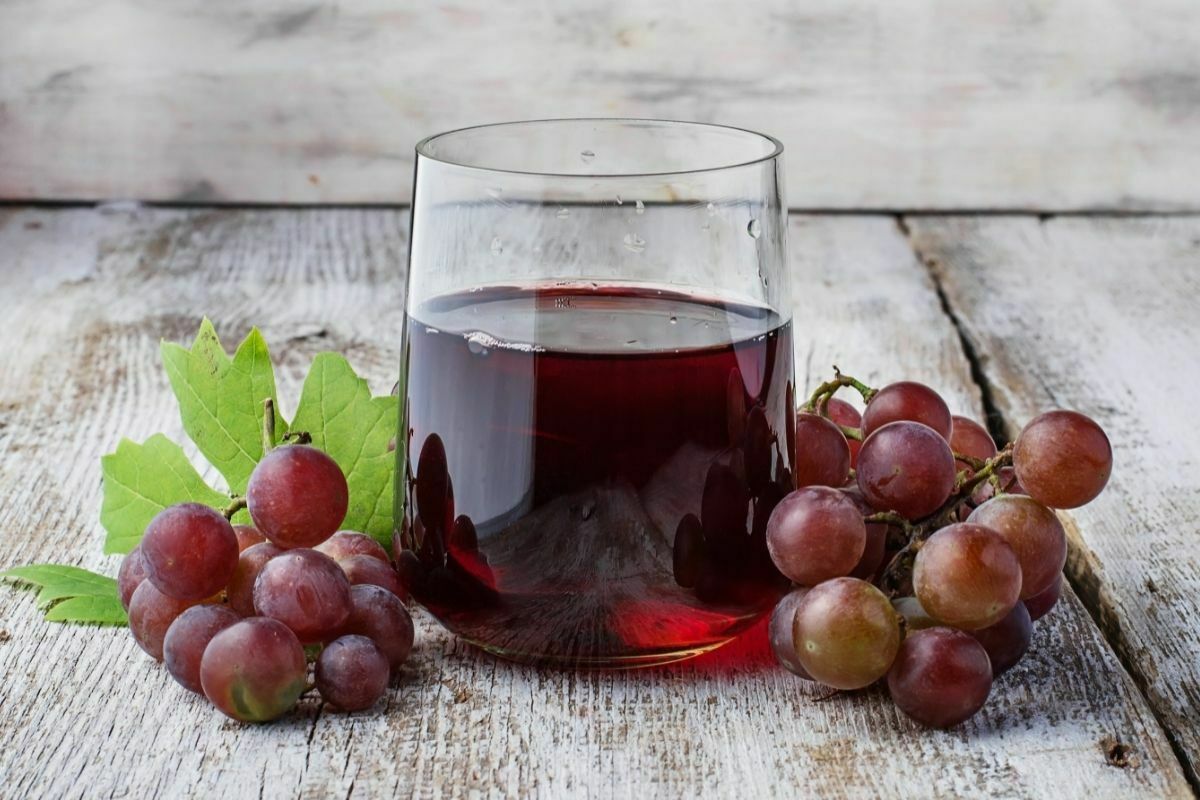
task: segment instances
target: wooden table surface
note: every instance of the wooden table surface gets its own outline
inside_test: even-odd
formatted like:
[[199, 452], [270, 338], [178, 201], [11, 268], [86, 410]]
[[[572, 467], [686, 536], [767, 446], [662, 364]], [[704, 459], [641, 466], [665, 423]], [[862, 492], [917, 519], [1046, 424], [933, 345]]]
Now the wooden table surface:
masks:
[[[826, 698], [772, 663], [761, 628], [723, 650], [691, 662], [641, 672], [569, 672], [518, 667], [474, 652], [418, 613], [418, 648], [382, 712], [350, 716], [328, 713], [314, 700], [273, 726], [237, 726], [179, 687], [138, 650], [125, 630], [47, 624], [27, 592], [0, 592], [0, 797], [382, 796], [703, 797], [1189, 797], [1195, 793], [1200, 752], [1200, 429], [1195, 421], [1200, 374], [1200, 217], [1099, 217], [834, 215], [791, 218], [792, 270], [799, 384], [812, 385], [836, 363], [872, 383], [911, 377], [940, 387], [957, 413], [994, 414], [1009, 433], [1042, 408], [1069, 406], [1096, 416], [1114, 440], [1115, 472], [1106, 494], [1075, 514], [1068, 569], [1074, 589], [1036, 629], [1032, 650], [1020, 665], [997, 681], [985, 711], [952, 732], [924, 731], [900, 715], [879, 688]], [[117, 558], [101, 556], [99, 457], [125, 436], [140, 440], [157, 431], [185, 438], [157, 353], [159, 339], [190, 340], [202, 315], [209, 315], [228, 344], [258, 324], [273, 347], [286, 412], [313, 353], [335, 348], [382, 392], [395, 379], [408, 217], [404, 209], [282, 210], [109, 208], [0, 208], [0, 568], [38, 561], [70, 562], [115, 575]]]

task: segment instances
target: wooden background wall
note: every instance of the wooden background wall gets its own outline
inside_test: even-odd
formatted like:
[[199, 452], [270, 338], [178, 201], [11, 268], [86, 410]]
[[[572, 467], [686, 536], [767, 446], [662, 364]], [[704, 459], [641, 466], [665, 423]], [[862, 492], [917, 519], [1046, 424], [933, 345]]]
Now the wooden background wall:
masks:
[[180, 202], [401, 203], [408, 201], [413, 145], [422, 135], [465, 124], [552, 116], [647, 116], [717, 121], [764, 130], [786, 141], [791, 206], [800, 208], [1197, 210], [1200, 202], [1200, 4], [1194, 0], [823, 0], [819, 2], [699, 0], [569, 0], [534, 2], [374, 0], [334, 3], [299, 0], [0, 0], [0, 199], [133, 199]]

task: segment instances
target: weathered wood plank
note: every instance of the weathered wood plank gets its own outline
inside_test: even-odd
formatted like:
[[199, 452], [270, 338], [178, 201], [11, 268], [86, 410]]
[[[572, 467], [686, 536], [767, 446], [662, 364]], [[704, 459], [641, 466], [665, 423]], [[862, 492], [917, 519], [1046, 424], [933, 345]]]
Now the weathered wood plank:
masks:
[[[896, 797], [985, 795], [1027, 797], [1191, 796], [1181, 771], [1148, 708], [1072, 594], [1038, 629], [1032, 654], [997, 685], [988, 709], [958, 731], [927, 733], [901, 717], [878, 689], [824, 701], [771, 662], [761, 631], [705, 659], [637, 673], [575, 673], [518, 667], [476, 654], [420, 615], [418, 652], [381, 713], [343, 717], [311, 705], [275, 726], [243, 727], [226, 721], [151, 665], [123, 631], [80, 629], [41, 622], [28, 594], [0, 591], [0, 623], [10, 637], [0, 644], [0, 782], [15, 796], [134, 796], [291, 795], [744, 796]], [[70, 560], [113, 571], [116, 561], [99, 556], [97, 457], [124, 435], [140, 438], [158, 430], [182, 436], [175, 409], [155, 356], [158, 337], [186, 338], [206, 312], [229, 340], [258, 323], [275, 347], [282, 397], [294, 399], [305, 362], [319, 349], [339, 348], [381, 389], [394, 378], [406, 233], [401, 215], [383, 211], [190, 212], [138, 211], [103, 217], [89, 210], [0, 211], [0, 307], [7, 357], [0, 361], [0, 525], [6, 546], [0, 566], [43, 559]], [[793, 218], [794, 288], [799, 370], [810, 383], [834, 361], [872, 381], [910, 375], [943, 386], [957, 411], [979, 412], [979, 399], [953, 328], [943, 316], [931, 280], [890, 218]], [[1105, 755], [1117, 741], [1132, 748], [1132, 762], [1117, 766]]]
[[1188, 0], [1066, 0], [1015, 4], [1006, 0], [962, 4], [763, 0], [752, 9], [719, 0], [649, 4], [625, 0], [572, 0], [550, 4], [501, 4], [479, 0], [414, 4], [369, 0], [346, 4], [264, 0], [251, 4], [61, 0], [10, 0], [0, 5], [0, 198], [129, 198], [194, 202], [404, 202], [410, 189], [412, 145], [421, 137], [450, 127], [521, 118], [609, 115], [698, 119], [761, 129], [785, 141], [791, 203], [802, 208], [1200, 208], [1200, 189], [1190, 177], [1200, 171], [1200, 7]]
[[966, 336], [973, 342], [1010, 436], [1038, 411], [1053, 407], [1072, 407], [1094, 416], [1108, 430], [1114, 446], [1114, 473], [1107, 491], [1091, 505], [1074, 512], [1078, 525], [1068, 571], [1184, 754], [1194, 777], [1200, 767], [1200, 571], [1200, 485], [1194, 470], [1200, 463], [1200, 428], [1196, 424], [1195, 399], [1200, 393], [1200, 218], [1158, 219], [913, 218], [910, 222], [913, 242], [932, 267]]

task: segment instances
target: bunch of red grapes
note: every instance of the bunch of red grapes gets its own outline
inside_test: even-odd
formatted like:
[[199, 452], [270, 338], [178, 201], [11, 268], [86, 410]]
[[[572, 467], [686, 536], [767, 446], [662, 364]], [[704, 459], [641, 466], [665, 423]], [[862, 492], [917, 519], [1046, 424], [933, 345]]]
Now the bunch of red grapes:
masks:
[[205, 695], [220, 711], [239, 721], [267, 721], [288, 712], [309, 687], [308, 655], [315, 655], [315, 685], [325, 701], [347, 712], [369, 708], [382, 697], [390, 680], [412, 651], [414, 632], [404, 590], [384, 548], [364, 533], [338, 531], [348, 508], [348, 484], [338, 465], [325, 453], [305, 444], [288, 444], [272, 450], [255, 467], [244, 499], [254, 526], [232, 526], [226, 515], [206, 505], [187, 503], [166, 508], [150, 522], [138, 547], [124, 559], [117, 579], [135, 641], [188, 690]]
[[[779, 503], [767, 524], [767, 544], [775, 565], [799, 587], [779, 602], [770, 622], [771, 645], [782, 664], [800, 677], [840, 690], [860, 689], [885, 678], [894, 703], [914, 720], [932, 727], [951, 727], [971, 717], [984, 705], [995, 677], [1017, 664], [1029, 646], [1033, 624], [1058, 601], [1067, 550], [1065, 532], [1054, 510], [1080, 507], [1095, 498], [1106, 485], [1112, 466], [1112, 448], [1103, 430], [1092, 419], [1073, 411], [1050, 411], [1033, 419], [1012, 445], [1000, 451], [984, 426], [951, 414], [944, 400], [928, 386], [913, 382], [894, 383], [877, 391], [841, 373], [818, 389], [796, 418], [797, 489]], [[863, 413], [832, 395], [843, 386], [859, 390], [867, 404]]]

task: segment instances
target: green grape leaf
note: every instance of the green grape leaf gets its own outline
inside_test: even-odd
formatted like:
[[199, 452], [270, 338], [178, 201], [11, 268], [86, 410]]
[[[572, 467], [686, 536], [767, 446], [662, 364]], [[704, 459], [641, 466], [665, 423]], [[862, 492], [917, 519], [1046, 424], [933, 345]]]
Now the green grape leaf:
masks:
[[0, 580], [31, 585], [39, 588], [36, 600], [38, 606], [46, 610], [46, 619], [51, 621], [127, 625], [127, 617], [121, 605], [116, 580], [75, 566], [50, 564], [37, 564], [12, 568], [0, 574]]
[[231, 504], [230, 496], [211, 488], [194, 468], [180, 447], [162, 434], [154, 434], [141, 445], [123, 438], [115, 452], [102, 457], [103, 499], [100, 517], [107, 534], [104, 546], [105, 553], [127, 553], [139, 543], [146, 527], [156, 514], [167, 506], [183, 502], [199, 502], [221, 509]]
[[390, 395], [373, 397], [366, 381], [357, 375], [343, 356], [327, 352], [316, 355], [303, 385], [300, 402], [290, 429], [310, 433], [314, 446], [328, 453], [345, 473], [349, 488], [349, 506], [343, 528], [365, 532], [387, 547], [392, 535], [393, 487], [396, 458], [388, 446], [396, 431], [398, 398]]
[[[203, 455], [225, 478], [232, 493], [243, 494], [252, 469], [263, 456], [262, 429], [264, 399], [271, 398], [278, 410], [274, 373], [266, 343], [258, 329], [254, 327], [238, 347], [231, 360], [226, 353], [211, 322], [205, 317], [191, 349], [165, 340], [160, 347], [161, 356], [173, 391], [179, 404], [184, 429]], [[286, 432], [287, 426], [277, 412], [276, 437]]]

